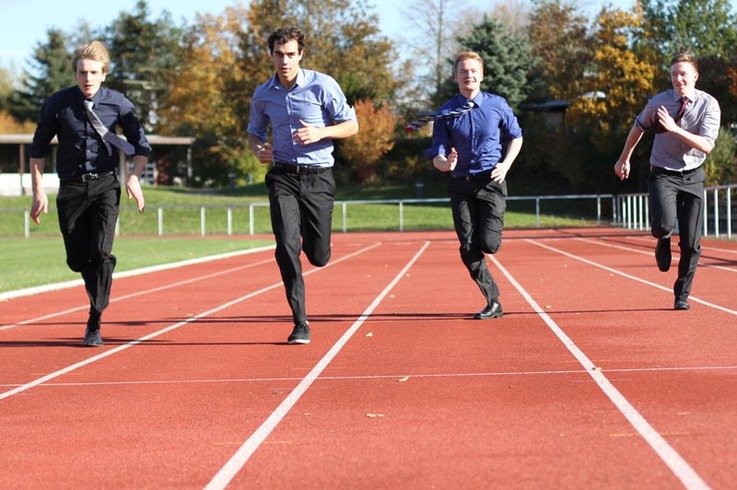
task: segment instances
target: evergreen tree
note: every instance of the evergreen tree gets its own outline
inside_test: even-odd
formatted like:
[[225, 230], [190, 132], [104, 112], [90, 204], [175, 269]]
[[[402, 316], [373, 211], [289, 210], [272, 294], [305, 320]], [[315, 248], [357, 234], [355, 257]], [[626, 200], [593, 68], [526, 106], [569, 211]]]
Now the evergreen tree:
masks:
[[67, 46], [68, 39], [64, 33], [57, 29], [49, 29], [47, 33], [48, 39], [46, 43], [37, 45], [31, 63], [33, 70], [25, 70], [25, 75], [20, 89], [14, 91], [10, 97], [9, 104], [9, 113], [18, 121], [35, 121], [44, 102], [50, 95], [59, 90], [74, 85], [74, 70], [72, 64], [72, 55]]
[[[526, 99], [530, 91], [528, 76], [534, 65], [528, 40], [520, 34], [513, 33], [498, 21], [485, 15], [481, 23], [474, 26], [467, 36], [459, 38], [460, 49], [464, 51], [474, 51], [482, 57], [484, 64], [484, 79], [481, 85], [481, 89], [505, 97], [512, 108], [516, 109], [522, 101]], [[442, 99], [446, 100], [457, 93], [457, 84], [450, 78], [442, 92]]]
[[110, 51], [111, 69], [106, 81], [106, 86], [121, 91], [136, 104], [139, 116], [148, 132], [154, 132], [157, 128], [158, 117], [157, 113], [168, 90], [167, 80], [179, 64], [179, 57], [182, 34], [182, 29], [174, 25], [170, 15], [165, 11], [158, 20], [149, 19], [150, 13], [146, 0], [139, 0], [133, 13], [122, 12], [109, 28], [105, 30], [105, 43]]

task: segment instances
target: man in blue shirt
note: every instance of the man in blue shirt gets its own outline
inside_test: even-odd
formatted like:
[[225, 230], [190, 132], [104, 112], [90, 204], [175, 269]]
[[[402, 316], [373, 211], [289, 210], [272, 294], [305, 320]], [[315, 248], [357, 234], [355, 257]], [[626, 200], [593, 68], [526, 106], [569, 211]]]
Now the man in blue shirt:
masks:
[[651, 218], [651, 234], [658, 239], [655, 250], [655, 257], [659, 270], [666, 272], [671, 268], [671, 236], [678, 221], [680, 257], [678, 268], [678, 276], [674, 285], [674, 310], [686, 310], [690, 308], [688, 300], [701, 251], [700, 240], [703, 227], [704, 192], [705, 172], [703, 168], [704, 160], [713, 148], [719, 133], [721, 112], [718, 102], [714, 97], [695, 88], [699, 73], [696, 59], [688, 53], [679, 53], [671, 59], [671, 80], [673, 89], [658, 94], [651, 98], [636, 120], [628, 135], [622, 152], [614, 167], [615, 174], [622, 180], [628, 178], [630, 173], [630, 158], [636, 146], [646, 131], [653, 131], [655, 135], [650, 158], [650, 169], [648, 184]]
[[[285, 288], [287, 300], [292, 311], [294, 329], [287, 342], [291, 344], [308, 344], [311, 339], [309, 325], [305, 307], [305, 289], [299, 252], [304, 251], [311, 264], [320, 267], [327, 264], [331, 255], [331, 233], [335, 186], [332, 169], [334, 163], [332, 140], [350, 137], [359, 130], [354, 109], [349, 106], [341, 89], [334, 79], [322, 73], [299, 68], [305, 45], [305, 36], [297, 27], [276, 29], [268, 38], [268, 46], [276, 73], [273, 77], [256, 89], [252, 98], [248, 131], [248, 144], [261, 163], [273, 165], [265, 177], [269, 192], [272, 228], [276, 241], [275, 256]], [[268, 143], [267, 131], [270, 125], [273, 144]]]
[[[55, 92], [43, 105], [29, 153], [33, 195], [31, 216], [35, 223], [40, 224], [40, 215], [48, 211], [48, 198], [44, 190], [42, 180], [46, 157], [50, 152], [50, 143], [55, 136], [58, 140], [56, 171], [60, 179], [60, 188], [56, 200], [59, 222], [66, 251], [66, 261], [71, 270], [81, 273], [90, 303], [89, 315], [83, 346], [101, 346], [100, 326], [102, 313], [109, 303], [113, 272], [116, 262], [112, 249], [121, 191], [117, 173], [120, 159], [117, 145], [134, 155], [134, 168], [128, 177], [126, 187], [129, 198], [135, 198], [139, 211], [143, 211], [144, 199], [139, 180], [151, 150], [132, 103], [123, 94], [100, 86], [108, 73], [110, 61], [107, 49], [98, 40], [78, 47], [74, 54], [73, 64], [77, 85]], [[121, 126], [127, 142], [115, 135], [115, 126]]]
[[486, 299], [486, 306], [472, 317], [476, 319], [502, 318], [504, 312], [498, 299], [499, 291], [485, 261], [485, 254], [497, 253], [501, 243], [507, 192], [506, 175], [522, 147], [522, 132], [515, 116], [504, 98], [479, 90], [483, 76], [483, 61], [476, 52], [462, 52], [457, 55], [454, 65], [454, 78], [458, 85], [460, 94], [445, 103], [438, 112], [439, 116], [470, 106], [470, 110], [460, 115], [436, 120], [433, 127], [433, 147], [426, 151], [436, 169], [452, 174], [448, 185], [455, 228], [460, 244], [460, 258]]

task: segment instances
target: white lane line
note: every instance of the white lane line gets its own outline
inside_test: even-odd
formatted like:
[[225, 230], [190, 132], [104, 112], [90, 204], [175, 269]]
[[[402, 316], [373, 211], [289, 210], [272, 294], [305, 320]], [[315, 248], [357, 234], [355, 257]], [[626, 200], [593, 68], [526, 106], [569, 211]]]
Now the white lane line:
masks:
[[[146, 267], [128, 271], [114, 273], [113, 278], [119, 278], [128, 277], [191, 265], [248, 254], [259, 252], [275, 248], [274, 245], [266, 246], [237, 251], [175, 262], [153, 266]], [[78, 286], [83, 285], [83, 279], [77, 279], [64, 282], [32, 287], [28, 288], [0, 293], [0, 301], [47, 292], [51, 292]]]
[[[681, 482], [687, 490], [702, 490], [710, 488], [688, 463], [647, 421], [637, 410], [616, 388], [596, 365], [589, 359], [544, 310], [501, 264], [494, 256], [488, 256], [521, 295], [583, 367], [609, 399]], [[549, 247], [527, 240], [531, 243], [547, 248]], [[564, 255], [574, 258], [576, 257], [566, 253]], [[599, 266], [583, 259], [587, 263]]]
[[[193, 316], [185, 320], [169, 326], [109, 350], [66, 367], [0, 394], [0, 400], [4, 399], [45, 383], [51, 380], [80, 368], [101, 360], [137, 345], [216, 313], [263, 293], [282, 286], [282, 282], [277, 282], [206, 311]], [[307, 275], [322, 270], [366, 252], [381, 245], [381, 241], [330, 262], [325, 267], [312, 269], [303, 274]]]
[[[402, 379], [432, 379], [455, 378], [496, 377], [538, 376], [578, 375], [587, 374], [583, 369], [570, 370], [513, 371], [465, 373], [433, 373], [398, 375], [394, 374], [386, 375], [320, 376], [317, 381], [344, 381]], [[68, 382], [44, 383], [43, 388], [56, 387], [116, 386], [125, 385], [163, 385], [196, 384], [261, 383], [274, 383], [300, 381], [302, 377], [268, 377], [266, 378], [228, 378], [147, 380], [125, 381], [81, 382]], [[602, 370], [607, 373], [674, 372], [720, 372], [737, 370], [737, 365], [721, 366], [664, 367], [632, 368], [617, 368]], [[0, 387], [16, 387], [18, 384], [0, 384]]]
[[[158, 287], [140, 291], [126, 295], [111, 298], [110, 303], [126, 300], [132, 298], [166, 290], [171, 289], [188, 284], [220, 276], [266, 264], [273, 263], [273, 258], [272, 258], [253, 263], [228, 269], [214, 273], [209, 274], [188, 279]], [[31, 324], [83, 310], [87, 311], [90, 305], [83, 305], [52, 313], [12, 324], [0, 326], [0, 331], [7, 330], [20, 326]]]
[[414, 264], [429, 246], [429, 242], [424, 242], [423, 246], [375, 299], [356, 321], [331, 348], [325, 355], [249, 438], [243, 444], [238, 450], [211, 480], [205, 488], [206, 490], [225, 489], [232, 480], [269, 435], [286, 416], [292, 408], [341, 350], [387, 295]]
[[[672, 293], [672, 289], [650, 281], [634, 276], [604, 265], [564, 251], [529, 239], [524, 240], [534, 245], [565, 256], [570, 258], [615, 274], [652, 287], [658, 289]], [[689, 295], [689, 302], [695, 302], [732, 315], [737, 315], [737, 310], [735, 310], [703, 300], [695, 296]]]
[[[604, 239], [595, 240], [583, 238], [575, 238], [575, 240], [600, 246], [612, 248], [640, 254], [650, 256], [654, 256], [654, 252], [652, 250], [646, 251], [639, 249], [632, 249], [634, 248], [609, 243]], [[713, 264], [703, 263], [704, 255], [702, 252], [702, 260], [700, 260], [699, 267], [712, 268], [732, 273], [737, 273], [737, 268]], [[703, 251], [724, 250], [724, 249], [705, 248], [704, 246]], [[676, 261], [677, 254], [674, 254], [673, 260]], [[713, 259], [717, 261], [721, 259]]]

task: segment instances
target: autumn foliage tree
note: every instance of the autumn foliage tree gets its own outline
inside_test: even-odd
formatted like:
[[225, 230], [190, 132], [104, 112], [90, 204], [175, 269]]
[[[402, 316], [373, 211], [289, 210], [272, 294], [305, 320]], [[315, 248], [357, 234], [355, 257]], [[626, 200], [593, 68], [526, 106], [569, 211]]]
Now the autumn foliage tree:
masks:
[[352, 163], [352, 167], [360, 182], [365, 183], [375, 182], [378, 176], [377, 171], [382, 157], [394, 147], [393, 135], [396, 122], [396, 118], [388, 105], [376, 107], [371, 100], [360, 100], [355, 103], [355, 108], [360, 127], [359, 132], [341, 145], [340, 154]]

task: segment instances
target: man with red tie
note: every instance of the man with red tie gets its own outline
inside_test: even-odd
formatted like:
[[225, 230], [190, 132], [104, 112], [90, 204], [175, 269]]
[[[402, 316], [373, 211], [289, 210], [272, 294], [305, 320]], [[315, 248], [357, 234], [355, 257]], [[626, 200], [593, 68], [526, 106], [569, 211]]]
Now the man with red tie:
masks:
[[699, 77], [697, 60], [690, 54], [682, 51], [671, 59], [671, 80], [673, 89], [658, 94], [651, 98], [637, 118], [627, 138], [622, 152], [614, 167], [615, 174], [622, 180], [628, 178], [630, 173], [630, 157], [645, 131], [655, 131], [655, 136], [650, 158], [650, 170], [648, 182], [652, 234], [658, 241], [654, 252], [659, 270], [667, 272], [671, 264], [671, 236], [678, 222], [680, 256], [677, 279], [674, 285], [674, 310], [689, 310], [688, 300], [701, 251], [700, 242], [703, 225], [703, 199], [705, 175], [703, 164], [706, 157], [713, 149], [719, 132], [721, 112], [717, 100], [710, 95], [694, 88]]

